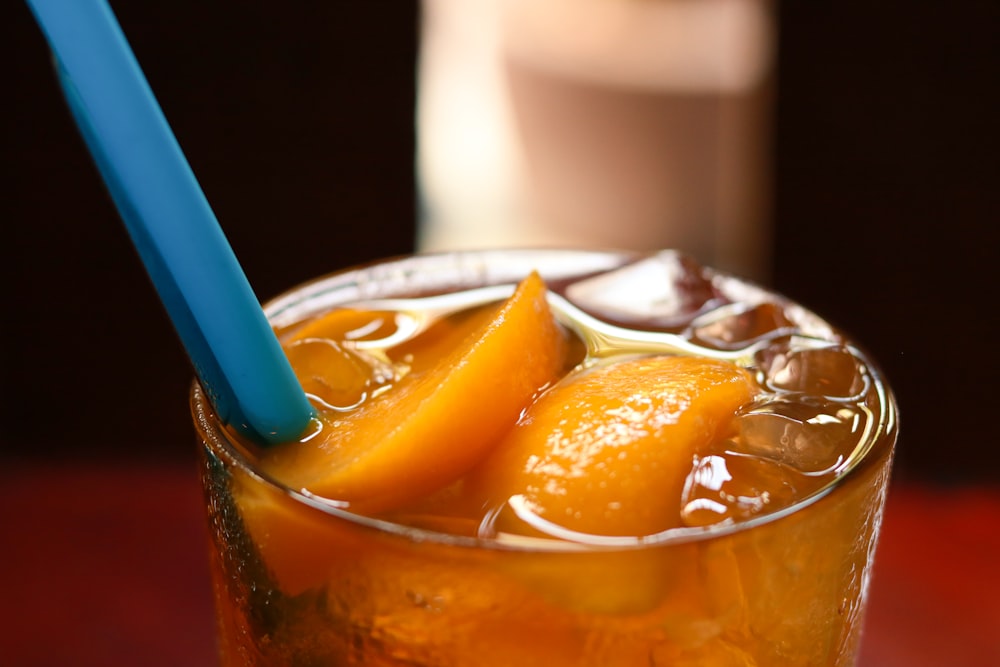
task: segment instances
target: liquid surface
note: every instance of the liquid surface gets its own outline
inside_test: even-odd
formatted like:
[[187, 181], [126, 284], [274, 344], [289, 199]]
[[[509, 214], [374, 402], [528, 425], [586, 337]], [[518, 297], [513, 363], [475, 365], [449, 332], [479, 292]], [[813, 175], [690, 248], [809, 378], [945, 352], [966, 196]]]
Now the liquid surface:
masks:
[[[321, 416], [315, 432], [264, 457], [264, 466], [276, 479], [357, 512], [416, 527], [458, 535], [515, 541], [519, 535], [586, 542], [612, 537], [643, 538], [667, 531], [743, 521], [785, 508], [825, 487], [850, 467], [878, 422], [883, 405], [862, 355], [811, 313], [754, 287], [706, 272], [683, 259], [646, 261], [594, 277], [543, 286], [535, 277], [524, 281], [512, 298], [496, 300], [515, 289], [510, 285], [432, 297], [357, 304], [282, 329], [281, 336], [291, 362]], [[614, 439], [629, 421], [663, 421], [699, 423], [700, 431], [679, 427]], [[601, 374], [636, 378], [627, 396], [615, 394]], [[716, 388], [722, 376], [737, 388], [724, 397]], [[564, 405], [592, 403], [569, 414]]]

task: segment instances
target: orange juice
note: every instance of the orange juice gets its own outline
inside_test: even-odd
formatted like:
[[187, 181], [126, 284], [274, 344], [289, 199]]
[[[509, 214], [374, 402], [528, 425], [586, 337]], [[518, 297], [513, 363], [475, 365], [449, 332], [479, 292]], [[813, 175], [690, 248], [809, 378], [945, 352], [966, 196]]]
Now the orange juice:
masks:
[[196, 386], [191, 402], [202, 447], [222, 662], [229, 665], [850, 665], [854, 660], [896, 434], [895, 404], [877, 369], [853, 343], [812, 313], [776, 295], [668, 252], [651, 255], [543, 250], [457, 253], [400, 259], [329, 276], [296, 289], [265, 307], [319, 416], [302, 440], [262, 451], [219, 424]]

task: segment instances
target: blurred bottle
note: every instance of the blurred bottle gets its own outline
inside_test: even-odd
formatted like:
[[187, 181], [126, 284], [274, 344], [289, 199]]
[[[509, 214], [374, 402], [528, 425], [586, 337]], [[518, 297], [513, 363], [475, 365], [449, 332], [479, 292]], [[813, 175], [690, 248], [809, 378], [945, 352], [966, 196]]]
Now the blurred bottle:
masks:
[[419, 84], [417, 172], [422, 204], [418, 241], [421, 250], [498, 246], [553, 245], [649, 249], [672, 247], [687, 251], [706, 263], [763, 281], [770, 273], [770, 129], [775, 27], [769, 0], [424, 0]]

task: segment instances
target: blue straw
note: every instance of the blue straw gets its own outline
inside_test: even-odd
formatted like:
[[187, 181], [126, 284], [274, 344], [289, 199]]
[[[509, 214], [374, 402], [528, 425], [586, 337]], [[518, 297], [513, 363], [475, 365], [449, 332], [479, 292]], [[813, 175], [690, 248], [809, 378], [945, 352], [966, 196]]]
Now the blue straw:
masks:
[[263, 445], [293, 440], [303, 433], [314, 413], [164, 116], [106, 0], [27, 0], [54, 53], [59, 80], [75, 119], [153, 283], [221, 420]]

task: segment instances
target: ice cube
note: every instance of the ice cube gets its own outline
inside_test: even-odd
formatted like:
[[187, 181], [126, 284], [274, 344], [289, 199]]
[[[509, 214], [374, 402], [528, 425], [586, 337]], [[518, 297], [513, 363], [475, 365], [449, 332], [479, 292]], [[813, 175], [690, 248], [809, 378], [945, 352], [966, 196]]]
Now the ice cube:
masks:
[[331, 410], [346, 411], [356, 407], [395, 379], [396, 371], [389, 365], [369, 354], [354, 350], [331, 339], [321, 338], [308, 338], [295, 342], [286, 348], [286, 354], [296, 370], [296, 374], [306, 394]]
[[782, 343], [770, 346], [758, 355], [758, 361], [764, 371], [767, 386], [777, 391], [788, 391], [840, 399], [858, 399], [868, 388], [870, 381], [866, 366], [847, 347], [795, 337], [791, 337]]
[[813, 399], [793, 402], [777, 400], [758, 406], [738, 418], [739, 436], [735, 442], [739, 452], [769, 459], [789, 466], [807, 475], [823, 475], [839, 471], [850, 458], [863, 435], [868, 421], [867, 415], [855, 406], [824, 399]]
[[566, 297], [585, 310], [600, 313], [606, 318], [624, 324], [641, 323], [670, 330], [686, 326], [696, 314], [717, 303], [718, 295], [703, 269], [690, 258], [672, 251], [666, 251], [615, 270], [573, 283], [566, 288]]
[[682, 498], [682, 519], [687, 526], [704, 526], [723, 522], [744, 520], [785, 507], [803, 492], [804, 488], [812, 486], [792, 469], [774, 460], [742, 455], [734, 451], [698, 457], [686, 482]]
[[787, 333], [791, 324], [780, 305], [773, 303], [761, 303], [748, 308], [744, 305], [733, 304], [719, 308], [697, 319], [692, 325], [694, 342], [703, 344], [716, 349], [729, 350], [744, 347], [750, 343], [778, 332]]

